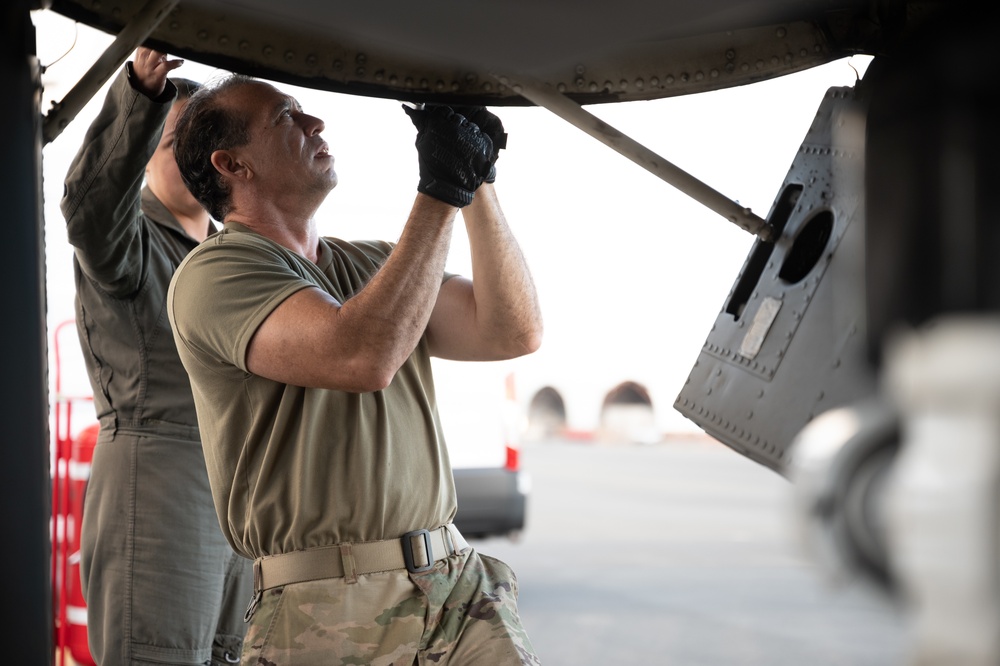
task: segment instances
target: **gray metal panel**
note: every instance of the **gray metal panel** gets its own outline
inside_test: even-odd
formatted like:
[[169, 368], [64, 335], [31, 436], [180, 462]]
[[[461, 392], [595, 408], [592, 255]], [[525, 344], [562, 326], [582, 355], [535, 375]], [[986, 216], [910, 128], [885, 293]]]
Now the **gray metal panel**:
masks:
[[866, 362], [863, 280], [864, 207], [863, 202], [863, 114], [851, 88], [831, 88], [825, 96], [769, 214], [769, 223], [785, 227], [774, 245], [757, 242], [748, 257], [675, 404], [675, 408], [721, 442], [756, 461], [782, 473], [787, 448], [800, 429], [818, 413], [874, 392], [874, 375]]
[[[607, 102], [658, 98], [741, 85], [805, 69], [866, 48], [878, 24], [872, 22], [867, 0], [762, 0], [751, 4], [737, 0], [718, 0], [709, 7], [697, 1], [594, 0], [456, 4], [441, 0], [343, 3], [314, 0], [182, 0], [148, 40], [175, 55], [240, 72], [309, 87], [414, 101], [474, 101], [498, 105], [528, 103], [493, 75], [530, 76], [582, 102]], [[53, 10], [109, 32], [118, 32], [148, 0], [53, 0]], [[928, 0], [908, 0], [917, 6]]]

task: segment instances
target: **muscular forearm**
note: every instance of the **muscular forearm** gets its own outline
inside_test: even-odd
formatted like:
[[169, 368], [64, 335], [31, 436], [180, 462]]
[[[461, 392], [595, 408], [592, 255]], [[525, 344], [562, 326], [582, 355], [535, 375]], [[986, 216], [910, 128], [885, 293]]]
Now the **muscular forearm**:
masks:
[[508, 226], [492, 185], [485, 184], [477, 190], [475, 201], [462, 210], [469, 237], [472, 264], [476, 319], [476, 328], [483, 342], [500, 357], [514, 357], [535, 351], [541, 343], [542, 319], [537, 295], [531, 274], [518, 244]]
[[350, 355], [369, 367], [380, 369], [381, 380], [375, 382], [387, 384], [416, 347], [425, 330], [439, 292], [457, 209], [430, 197], [419, 194], [399, 241], [389, 258], [368, 285], [338, 310], [338, 337], [357, 346], [355, 353]]

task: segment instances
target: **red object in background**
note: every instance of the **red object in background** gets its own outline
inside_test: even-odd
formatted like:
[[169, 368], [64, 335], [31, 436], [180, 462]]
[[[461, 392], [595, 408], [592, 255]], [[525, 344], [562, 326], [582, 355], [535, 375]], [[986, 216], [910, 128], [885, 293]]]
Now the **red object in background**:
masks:
[[65, 666], [67, 648], [75, 663], [80, 666], [97, 666], [90, 652], [87, 637], [87, 613], [80, 580], [80, 536], [86, 488], [90, 477], [90, 468], [100, 426], [94, 423], [73, 436], [71, 427], [73, 404], [80, 401], [89, 401], [90, 397], [72, 398], [62, 395], [60, 366], [59, 333], [63, 327], [75, 323], [71, 320], [57, 326], [54, 344], [55, 358], [55, 399], [53, 407], [54, 425], [54, 461], [52, 485], [52, 604], [54, 615], [54, 634], [58, 664]]
[[57, 650], [65, 663], [64, 653], [67, 648], [75, 662], [82, 666], [97, 666], [89, 650], [87, 635], [87, 611], [80, 580], [80, 530], [84, 507], [84, 499], [99, 428], [97, 424], [92, 424], [69, 442], [64, 442], [57, 463], [57, 474], [54, 484], [54, 521], [56, 532], [53, 548], [55, 575], [53, 579], [54, 585], [55, 633]]

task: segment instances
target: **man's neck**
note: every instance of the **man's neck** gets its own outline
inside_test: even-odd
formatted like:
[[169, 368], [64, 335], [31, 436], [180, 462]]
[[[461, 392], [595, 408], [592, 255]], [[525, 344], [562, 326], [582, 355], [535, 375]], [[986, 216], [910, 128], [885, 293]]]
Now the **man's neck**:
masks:
[[237, 213], [228, 215], [225, 221], [238, 223], [259, 234], [306, 258], [314, 263], [318, 261], [318, 241], [319, 235], [313, 218], [290, 218], [286, 215], [280, 216], [257, 215], [253, 216]]

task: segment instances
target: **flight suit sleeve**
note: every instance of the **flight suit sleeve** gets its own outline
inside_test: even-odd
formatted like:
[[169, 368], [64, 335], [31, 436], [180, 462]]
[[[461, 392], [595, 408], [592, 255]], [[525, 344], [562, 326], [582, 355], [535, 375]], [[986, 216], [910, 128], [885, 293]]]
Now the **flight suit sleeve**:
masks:
[[72, 162], [66, 178], [61, 207], [67, 225], [68, 237], [83, 272], [113, 296], [126, 297], [135, 293], [141, 286], [146, 269], [140, 196], [146, 165], [157, 147], [166, 118], [176, 94], [176, 87], [168, 80], [163, 94], [153, 101], [132, 87], [126, 67], [112, 84], [101, 110], [86, 133], [82, 146]]

